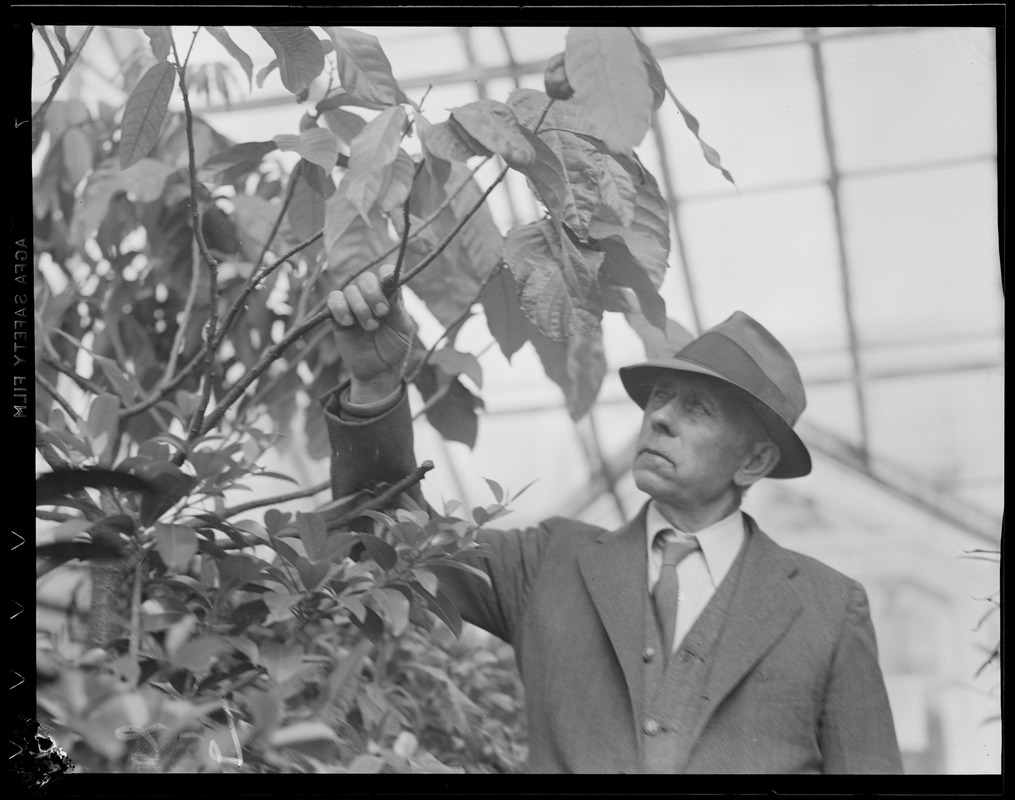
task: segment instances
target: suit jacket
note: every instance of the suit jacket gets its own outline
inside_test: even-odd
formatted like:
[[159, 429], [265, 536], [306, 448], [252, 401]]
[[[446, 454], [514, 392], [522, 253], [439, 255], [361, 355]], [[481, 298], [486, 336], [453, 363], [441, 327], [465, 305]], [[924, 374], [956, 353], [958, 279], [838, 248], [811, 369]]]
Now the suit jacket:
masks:
[[[647, 604], [645, 510], [616, 532], [557, 517], [525, 530], [481, 531], [478, 540], [495, 555], [482, 562], [492, 586], [460, 570], [440, 570], [440, 587], [452, 597], [465, 619], [514, 645], [525, 690], [530, 743], [529, 772], [815, 773], [898, 773], [901, 763], [864, 589], [860, 584], [813, 559], [780, 547], [747, 517], [747, 539], [726, 587], [724, 608], [709, 619], [718, 636], [702, 638], [697, 623], [667, 668], [668, 686], [679, 687], [679, 702], [645, 686], [643, 625]], [[333, 451], [332, 470], [334, 497], [346, 496], [374, 481], [394, 482], [414, 467], [411, 421], [406, 399], [377, 419], [355, 422], [340, 419], [334, 398], [325, 407]]]

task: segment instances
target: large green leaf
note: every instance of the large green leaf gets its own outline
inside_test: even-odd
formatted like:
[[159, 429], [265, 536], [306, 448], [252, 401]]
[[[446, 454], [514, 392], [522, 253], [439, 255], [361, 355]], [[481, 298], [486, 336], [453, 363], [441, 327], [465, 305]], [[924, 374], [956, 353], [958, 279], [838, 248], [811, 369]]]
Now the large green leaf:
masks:
[[120, 400], [118, 396], [109, 394], [99, 394], [92, 402], [88, 416], [86, 430], [93, 454], [101, 466], [111, 466], [117, 440], [118, 428], [118, 414], [120, 407]]
[[129, 167], [149, 154], [157, 142], [168, 110], [168, 105], [176, 80], [176, 69], [170, 64], [163, 61], [150, 68], [136, 85], [127, 101], [122, 120], [119, 154], [121, 168]]
[[248, 88], [252, 88], [253, 84], [253, 64], [252, 60], [248, 54], [234, 42], [224, 27], [212, 26], [205, 26], [205, 30], [224, 46], [229, 53], [239, 64], [248, 78]]
[[422, 129], [420, 138], [426, 150], [446, 161], [465, 163], [471, 158], [481, 155], [490, 155], [490, 152], [460, 127], [455, 127], [448, 121], [430, 125]]
[[427, 420], [444, 439], [464, 443], [470, 448], [474, 447], [478, 434], [478, 423], [477, 410], [483, 407], [482, 400], [466, 388], [458, 378], [451, 378], [441, 369], [432, 364], [427, 364], [419, 371], [415, 383], [425, 401], [429, 401], [439, 391], [444, 393], [426, 412]]
[[530, 166], [536, 158], [536, 152], [531, 142], [525, 135], [512, 110], [504, 103], [488, 99], [483, 99], [452, 110], [451, 118], [465, 129], [473, 138], [490, 151], [501, 156], [508, 165], [516, 169], [523, 170]]
[[308, 88], [310, 84], [324, 69], [324, 52], [320, 41], [310, 28], [299, 26], [254, 26], [256, 30], [275, 52], [282, 82], [285, 88], [294, 94], [298, 94]]
[[346, 185], [345, 193], [360, 215], [366, 218], [383, 188], [384, 169], [395, 160], [400, 150], [400, 143], [407, 112], [400, 106], [395, 106], [384, 111], [364, 127], [360, 134], [351, 143], [348, 173], [343, 181]]
[[607, 369], [601, 331], [595, 331], [587, 335], [576, 335], [565, 341], [554, 341], [533, 330], [530, 337], [547, 375], [552, 380], [563, 390], [569, 414], [577, 422], [590, 410], [598, 394]]
[[350, 28], [332, 26], [324, 28], [334, 43], [340, 81], [344, 90], [354, 97], [385, 105], [393, 105], [398, 102], [400, 93], [392, 73], [390, 64], [376, 37]]
[[325, 250], [333, 279], [337, 285], [390, 249], [393, 243], [388, 234], [386, 221], [377, 208], [371, 210], [367, 220], [363, 218], [340, 187], [326, 203], [324, 233]]
[[554, 220], [567, 225], [572, 230], [582, 239], [587, 239], [587, 219], [582, 218], [577, 209], [574, 196], [562, 163], [556, 152], [541, 138], [525, 129], [521, 129], [532, 145], [535, 155], [533, 162], [522, 171], [531, 182], [532, 187]]
[[382, 179], [382, 189], [378, 204], [382, 211], [391, 211], [401, 207], [405, 204], [409, 197], [415, 171], [415, 165], [412, 159], [405, 151], [400, 149], [394, 161], [386, 167]]
[[273, 139], [274, 143], [280, 150], [298, 153], [302, 158], [318, 165], [329, 172], [335, 167], [338, 155], [339, 147], [338, 139], [331, 131], [313, 125], [299, 134], [278, 134]]
[[171, 52], [172, 42], [171, 30], [169, 26], [149, 26], [142, 29], [150, 42], [152, 53], [157, 61], [167, 61]]
[[598, 243], [606, 255], [599, 273], [608, 277], [613, 284], [630, 287], [636, 294], [642, 312], [649, 321], [661, 330], [665, 330], [666, 318], [665, 304], [657, 290], [667, 267], [666, 254], [652, 236], [631, 230], [620, 225], [593, 220], [589, 233]]
[[505, 240], [504, 259], [520, 289], [521, 307], [527, 318], [545, 335], [552, 339], [563, 340], [577, 333], [589, 333], [598, 329], [602, 311], [595, 275], [598, 265], [585, 260], [597, 258], [595, 253], [583, 254], [566, 235], [562, 237], [558, 226], [550, 219], [512, 229]]
[[320, 112], [331, 131], [336, 134], [343, 143], [350, 144], [366, 125], [366, 120], [358, 115], [340, 108], [324, 110]]
[[[326, 205], [326, 194], [330, 184], [330, 190], [334, 193], [334, 186], [330, 179], [318, 165], [303, 161], [287, 212], [287, 218], [295, 236], [301, 242], [306, 241], [323, 229], [325, 223]], [[306, 252], [308, 257], [314, 259], [322, 246], [320, 242], [316, 242]]]
[[491, 279], [484, 288], [480, 296], [489, 329], [498, 343], [503, 354], [509, 361], [513, 355], [528, 339], [528, 322], [520, 307], [518, 287], [509, 268], [503, 267], [498, 270], [498, 274]]
[[626, 153], [641, 142], [649, 128], [653, 106], [653, 98], [644, 61], [633, 33], [625, 27], [571, 27], [566, 37], [565, 67], [569, 82], [575, 91], [574, 99], [583, 109], [599, 135], [612, 152]]

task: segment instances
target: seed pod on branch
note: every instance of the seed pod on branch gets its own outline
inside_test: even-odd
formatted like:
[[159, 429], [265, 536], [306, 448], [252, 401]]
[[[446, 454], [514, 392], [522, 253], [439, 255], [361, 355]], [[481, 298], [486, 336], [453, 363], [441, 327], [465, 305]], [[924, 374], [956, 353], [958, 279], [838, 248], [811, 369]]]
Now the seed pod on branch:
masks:
[[573, 96], [574, 90], [568, 81], [565, 71], [565, 56], [563, 52], [550, 57], [544, 75], [544, 82], [546, 94], [556, 100], [568, 100]]

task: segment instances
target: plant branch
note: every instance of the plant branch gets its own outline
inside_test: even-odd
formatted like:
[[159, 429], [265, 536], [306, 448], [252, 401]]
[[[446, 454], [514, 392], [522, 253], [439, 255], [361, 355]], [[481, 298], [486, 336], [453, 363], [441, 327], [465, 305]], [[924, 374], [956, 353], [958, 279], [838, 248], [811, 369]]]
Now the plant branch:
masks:
[[104, 390], [92, 381], [79, 375], [59, 360], [48, 356], [42, 356], [41, 361], [46, 364], [72, 379], [79, 386], [83, 389], [97, 395], [104, 393]]
[[196, 239], [192, 243], [192, 265], [191, 280], [188, 294], [182, 314], [182, 318], [179, 321], [170, 352], [169, 362], [159, 387], [171, 382], [175, 369], [179, 351], [182, 345], [192, 310], [194, 305], [199, 284], [199, 269], [200, 255]]
[[280, 228], [287, 210], [290, 204], [300, 177], [303, 162], [301, 158], [290, 174], [285, 196], [281, 205], [280, 211], [273, 225], [272, 229], [263, 246], [251, 276], [251, 282], [254, 283], [258, 272], [263, 264], [266, 255]]
[[[183, 63], [182, 68], [186, 69], [194, 45], [198, 34], [201, 28], [200, 26], [196, 26], [194, 32], [191, 42], [189, 46], [188, 51]], [[175, 52], [175, 45], [174, 50]]]
[[35, 379], [39, 386], [55, 400], [73, 420], [80, 430], [84, 423], [82, 418], [58, 392], [56, 388], [40, 374], [36, 372]]
[[58, 68], [58, 74], [47, 97], [32, 116], [33, 124], [38, 119], [44, 119], [50, 105], [59, 89], [77, 60], [85, 43], [95, 26], [89, 26], [78, 41], [62, 68]]
[[394, 286], [398, 285], [410, 232], [410, 197], [418, 175], [425, 162], [421, 159], [415, 166], [414, 173], [410, 184], [410, 188], [403, 207], [403, 230], [398, 254], [394, 272], [391, 281]]
[[325, 520], [326, 525], [329, 530], [341, 528], [362, 515], [365, 511], [381, 509], [385, 507], [401, 494], [417, 484], [424, 478], [425, 474], [434, 468], [434, 462], [427, 460], [414, 469], [411, 473], [374, 497], [369, 499], [347, 513], [339, 514], [332, 518], [328, 512], [318, 512]]
[[44, 25], [32, 25], [33, 29], [40, 33], [41, 37], [49, 50], [52, 60], [57, 68], [58, 74], [63, 68], [63, 64], [51, 43]]
[[234, 506], [223, 510], [217, 515], [224, 519], [254, 509], [283, 503], [312, 496], [328, 489], [331, 481], [326, 480], [309, 488], [267, 498], [263, 498]]
[[136, 662], [139, 654], [141, 633], [141, 622], [140, 611], [142, 591], [142, 574], [141, 570], [147, 551], [142, 552], [134, 569], [134, 578], [132, 590], [130, 628], [129, 653], [132, 661]]

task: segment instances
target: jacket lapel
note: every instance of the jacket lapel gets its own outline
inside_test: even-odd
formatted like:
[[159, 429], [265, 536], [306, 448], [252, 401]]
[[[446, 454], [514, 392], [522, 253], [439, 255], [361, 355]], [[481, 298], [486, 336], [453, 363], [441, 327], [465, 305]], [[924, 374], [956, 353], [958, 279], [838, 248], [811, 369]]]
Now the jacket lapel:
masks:
[[730, 602], [727, 622], [709, 658], [712, 666], [705, 680], [704, 691], [699, 694], [700, 705], [691, 715], [693, 727], [692, 741], [697, 738], [718, 706], [778, 639], [803, 608], [803, 604], [790, 579], [797, 569], [796, 560], [762, 532], [752, 518], [744, 514], [748, 535], [743, 564], [736, 590]]
[[579, 557], [580, 568], [584, 581], [622, 669], [627, 685], [634, 715], [640, 714], [642, 706], [643, 679], [641, 658], [643, 626], [647, 593], [647, 550], [645, 540], [646, 503], [637, 517], [616, 531], [605, 533]]

